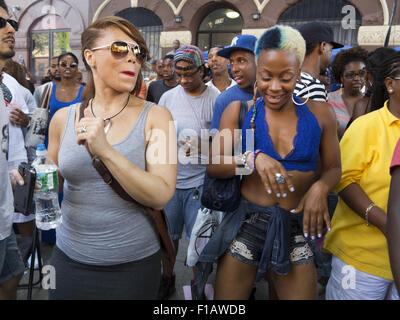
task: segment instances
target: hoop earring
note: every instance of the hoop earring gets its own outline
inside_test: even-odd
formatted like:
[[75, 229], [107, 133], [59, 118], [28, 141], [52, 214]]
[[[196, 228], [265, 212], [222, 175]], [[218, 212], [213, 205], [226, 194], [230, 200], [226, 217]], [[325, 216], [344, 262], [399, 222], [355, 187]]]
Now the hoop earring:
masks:
[[307, 89], [307, 96], [306, 100], [302, 103], [300, 103], [296, 102], [294, 98], [293, 99], [294, 94], [293, 92], [291, 99], [292, 98], [293, 103], [298, 106], [300, 106], [304, 105], [308, 102], [309, 98], [310, 92], [308, 85], [305, 85], [307, 84], [301, 82]]

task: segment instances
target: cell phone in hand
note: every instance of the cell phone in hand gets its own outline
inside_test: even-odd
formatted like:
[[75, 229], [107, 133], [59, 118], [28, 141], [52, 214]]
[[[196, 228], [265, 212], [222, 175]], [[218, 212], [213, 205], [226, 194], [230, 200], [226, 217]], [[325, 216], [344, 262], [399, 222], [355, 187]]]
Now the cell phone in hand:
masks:
[[20, 174], [24, 180], [24, 185], [16, 184], [14, 195], [14, 205], [15, 211], [27, 215], [34, 213], [33, 198], [34, 191], [36, 180], [36, 171], [29, 163], [23, 162], [19, 165], [18, 170]]

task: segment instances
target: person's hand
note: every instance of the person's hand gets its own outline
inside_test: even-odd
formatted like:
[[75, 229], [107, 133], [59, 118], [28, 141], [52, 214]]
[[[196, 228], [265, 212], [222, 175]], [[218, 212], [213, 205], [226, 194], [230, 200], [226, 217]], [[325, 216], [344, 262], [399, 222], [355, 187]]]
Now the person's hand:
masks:
[[89, 149], [93, 156], [101, 157], [110, 145], [106, 139], [106, 135], [104, 129], [104, 120], [100, 118], [94, 118], [90, 111], [86, 107], [84, 114], [84, 118], [82, 118], [76, 126], [77, 143], [80, 145], [86, 144], [84, 143], [87, 142]]
[[192, 152], [192, 155], [200, 154], [201, 152], [201, 145], [199, 144], [197, 139], [190, 139], [190, 137], [187, 137], [187, 139], [182, 141], [182, 145], [186, 150], [186, 157], [189, 157], [191, 154]]
[[21, 127], [27, 127], [29, 124], [30, 120], [29, 116], [25, 114], [22, 110], [16, 107], [15, 107], [10, 110], [10, 114], [9, 118], [11, 123], [15, 125], [17, 125]]
[[288, 192], [295, 192], [294, 186], [291, 179], [289, 175], [281, 163], [265, 154], [261, 152], [256, 155], [254, 165], [258, 172], [268, 194], [275, 194], [278, 198], [287, 196]]
[[316, 235], [320, 238], [323, 233], [324, 221], [329, 231], [331, 227], [330, 223], [330, 219], [327, 200], [329, 190], [326, 185], [319, 181], [315, 182], [301, 200], [298, 206], [290, 212], [297, 214], [303, 211], [303, 233], [306, 238], [309, 234], [314, 241]]
[[23, 177], [22, 177], [17, 169], [11, 169], [9, 173], [12, 186], [13, 191], [15, 190], [15, 186], [17, 182], [20, 186], [24, 185], [24, 181]]

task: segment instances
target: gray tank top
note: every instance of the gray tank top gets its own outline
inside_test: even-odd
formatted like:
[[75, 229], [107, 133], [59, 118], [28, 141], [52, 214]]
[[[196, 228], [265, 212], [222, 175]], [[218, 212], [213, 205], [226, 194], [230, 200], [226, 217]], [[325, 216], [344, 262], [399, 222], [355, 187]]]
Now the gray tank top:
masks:
[[[160, 249], [159, 241], [151, 222], [150, 218], [144, 209], [131, 202], [125, 201], [113, 191], [111, 187], [105, 183], [97, 171], [92, 167], [90, 157], [85, 147], [77, 144], [74, 127], [76, 104], [69, 107], [65, 131], [61, 141], [58, 157], [60, 171], [64, 179], [64, 194], [61, 207], [63, 219], [62, 223], [57, 229], [56, 245], [69, 257], [78, 262], [95, 265], [112, 265], [135, 261], [152, 255]], [[143, 109], [129, 134], [120, 142], [111, 146], [142, 170], [145, 170], [145, 125], [148, 112], [153, 104], [148, 102]]]

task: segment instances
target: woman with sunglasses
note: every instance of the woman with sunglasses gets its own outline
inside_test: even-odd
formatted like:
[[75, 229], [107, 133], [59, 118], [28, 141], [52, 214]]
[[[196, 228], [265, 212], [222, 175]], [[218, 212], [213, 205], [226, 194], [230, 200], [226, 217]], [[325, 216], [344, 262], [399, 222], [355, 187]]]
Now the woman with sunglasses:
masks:
[[[141, 69], [144, 62], [148, 60], [148, 51], [145, 41], [139, 31], [128, 21], [120, 17], [112, 16], [97, 20], [82, 33], [82, 56], [89, 75], [84, 93], [84, 101], [58, 111], [51, 122], [48, 154], [59, 166], [64, 188], [64, 199], [61, 207], [63, 222], [57, 229], [57, 242], [53, 252], [51, 263], [56, 269], [56, 289], [49, 292], [49, 299], [156, 299], [160, 282], [161, 254], [159, 239], [150, 216], [143, 207], [136, 203], [124, 200], [108, 185], [94, 168], [88, 151], [101, 160], [128, 195], [145, 207], [160, 209], [171, 199], [174, 192], [177, 172], [176, 159], [176, 140], [172, 117], [167, 109], [135, 97], [141, 86]], [[80, 119], [81, 107], [85, 117]]]
[[[52, 91], [51, 98], [49, 104], [49, 122], [56, 112], [60, 109], [82, 101], [82, 93], [85, 86], [76, 82], [76, 75], [78, 71], [78, 66], [79, 62], [77, 57], [71, 52], [67, 53], [61, 54], [58, 58], [58, 66], [61, 78], [61, 81], [57, 83], [54, 83]], [[48, 137], [46, 137], [45, 143], [47, 147], [48, 141]]]
[[[212, 163], [207, 166], [207, 173], [214, 178], [228, 178], [247, 170], [241, 182], [241, 203], [235, 212], [228, 212], [200, 256], [198, 266], [200, 276], [196, 279], [195, 286], [201, 283], [205, 268], [202, 262], [214, 262], [219, 258], [216, 278], [215, 299], [248, 299], [255, 281], [259, 281], [267, 274], [273, 284], [279, 299], [317, 299], [317, 282], [313, 254], [308, 242], [321, 237], [324, 225], [330, 226], [327, 202], [328, 191], [340, 180], [340, 159], [334, 112], [327, 103], [309, 100], [303, 101], [294, 94], [296, 81], [300, 76], [306, 49], [305, 41], [299, 32], [292, 27], [279, 25], [266, 30], [256, 43], [255, 54], [257, 65], [257, 91], [262, 98], [255, 98], [244, 120], [242, 135], [242, 154], [232, 157], [233, 139], [226, 143], [227, 132], [238, 128], [240, 102], [232, 102], [223, 113], [218, 134], [213, 140]], [[254, 140], [254, 153], [252, 144]]]
[[357, 118], [345, 132], [340, 142], [342, 166], [342, 175], [341, 180], [335, 188], [335, 192], [339, 194], [339, 201], [332, 219], [332, 231], [327, 234], [324, 244], [324, 248], [332, 253], [332, 270], [326, 290], [326, 299], [333, 300], [342, 299], [369, 300], [400, 299], [394, 284], [388, 252], [387, 235], [388, 227], [387, 210], [389, 191], [391, 180], [389, 169], [393, 153], [400, 136], [400, 53], [396, 52], [381, 63], [381, 81], [385, 84], [382, 88], [388, 97], [382, 108]]
[[366, 60], [369, 52], [359, 46], [339, 52], [336, 56], [332, 64], [332, 71], [336, 82], [340, 84], [342, 89], [328, 94], [328, 102], [334, 109], [338, 123], [338, 134], [340, 140], [346, 128], [347, 124], [352, 116], [355, 104], [364, 97], [362, 90], [365, 85], [367, 72], [366, 69]]

